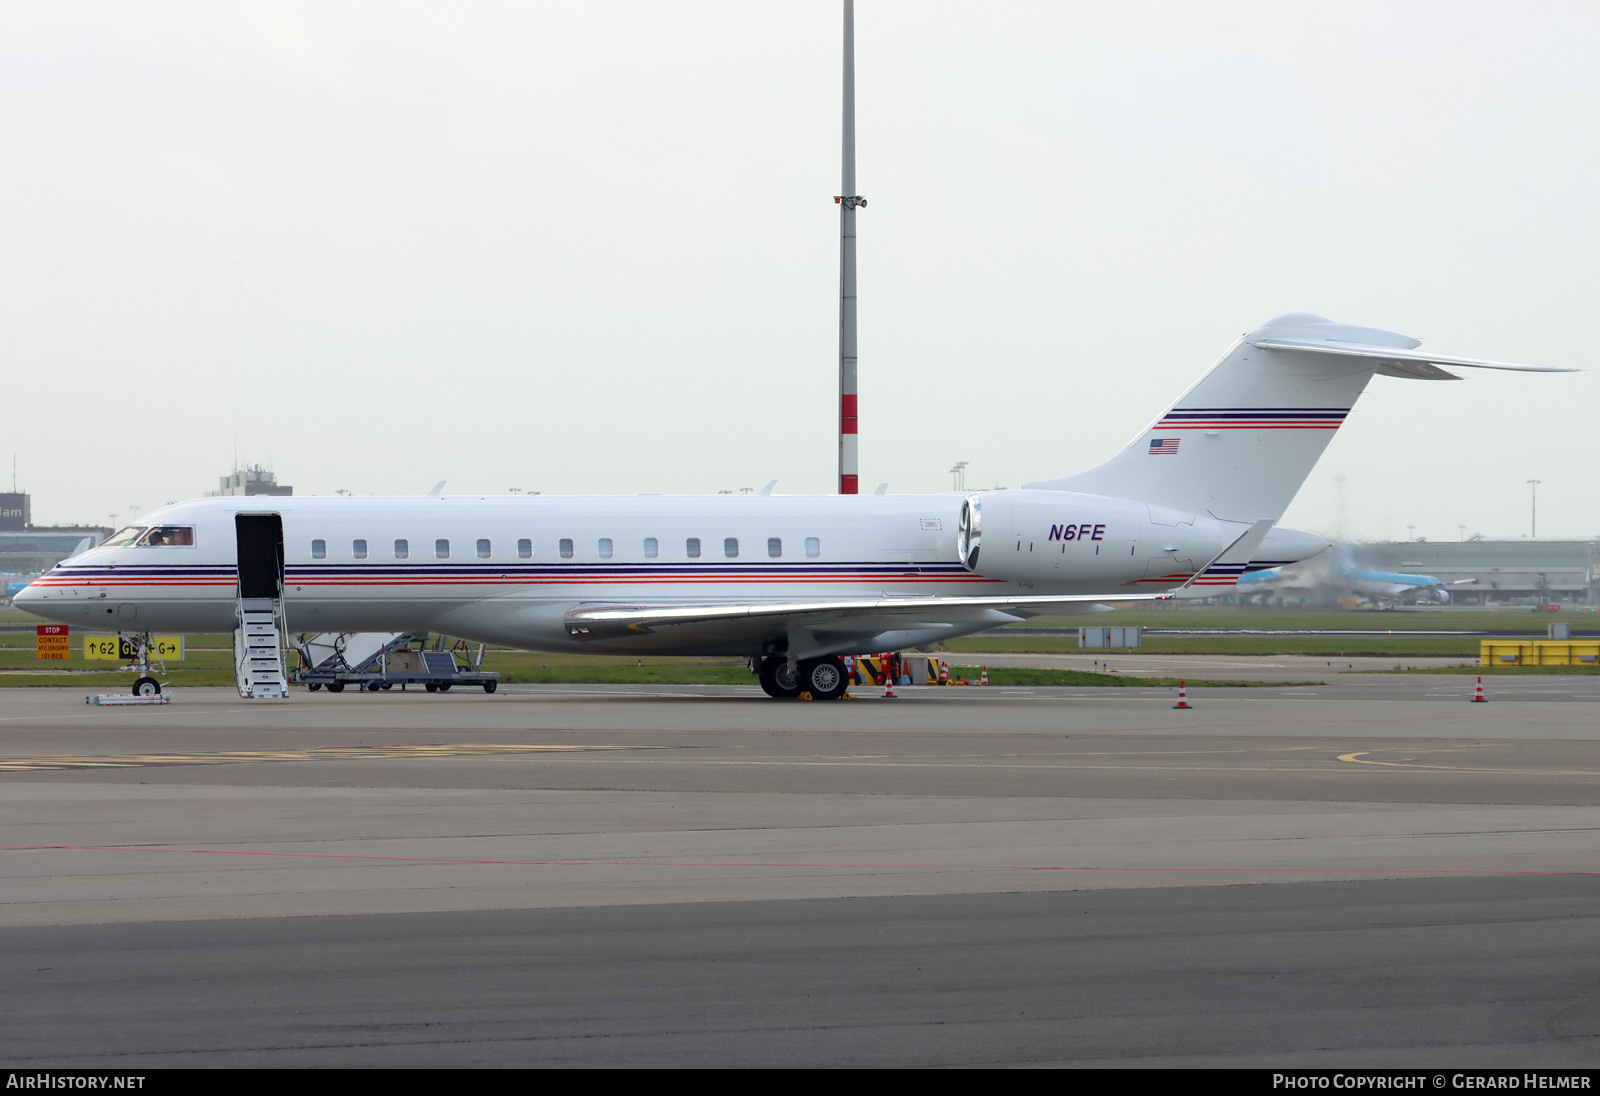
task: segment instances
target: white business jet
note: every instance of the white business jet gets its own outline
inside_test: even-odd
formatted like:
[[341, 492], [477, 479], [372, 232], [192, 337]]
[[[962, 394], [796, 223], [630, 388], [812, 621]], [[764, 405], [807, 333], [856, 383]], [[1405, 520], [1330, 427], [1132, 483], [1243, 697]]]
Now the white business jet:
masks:
[[505, 497], [210, 497], [164, 508], [53, 569], [17, 595], [14, 604], [46, 619], [138, 633], [236, 630], [249, 600], [273, 599], [284, 632], [433, 632], [528, 650], [747, 656], [770, 696], [837, 698], [847, 686], [842, 653], [903, 650], [1048, 613], [1234, 586], [1242, 573], [1304, 560], [1328, 547], [1323, 538], [1273, 527], [1373, 374], [1422, 379], [1457, 379], [1440, 365], [1566, 372], [1423, 353], [1414, 338], [1293, 313], [1246, 334], [1175, 404], [1108, 461], [1075, 475], [1029, 483], [1022, 490], [913, 496]]

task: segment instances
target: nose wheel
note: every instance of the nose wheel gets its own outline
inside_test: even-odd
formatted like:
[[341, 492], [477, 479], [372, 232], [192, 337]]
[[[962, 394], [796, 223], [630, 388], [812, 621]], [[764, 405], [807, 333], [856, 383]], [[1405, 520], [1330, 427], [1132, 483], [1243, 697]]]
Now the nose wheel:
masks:
[[[132, 685], [132, 695], [142, 697], [153, 697], [161, 694], [161, 684], [151, 673], [150, 657], [151, 645], [149, 632], [135, 634], [131, 640], [135, 650], [133, 662], [140, 675]], [[162, 674], [167, 673], [162, 660]], [[158, 652], [158, 662], [161, 658]]]

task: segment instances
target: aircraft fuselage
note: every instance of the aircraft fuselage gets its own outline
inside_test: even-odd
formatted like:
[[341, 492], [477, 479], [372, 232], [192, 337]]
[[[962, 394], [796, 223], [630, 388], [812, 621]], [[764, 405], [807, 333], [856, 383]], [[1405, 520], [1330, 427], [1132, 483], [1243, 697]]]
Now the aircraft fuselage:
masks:
[[[285, 617], [290, 631], [426, 631], [531, 649], [661, 653], [665, 651], [758, 655], [762, 644], [691, 634], [608, 637], [603, 643], [571, 634], [565, 615], [584, 607], [1058, 594], [1149, 593], [1151, 583], [1170, 586], [1225, 547], [1239, 527], [1203, 516], [1175, 515], [1132, 502], [1069, 492], [1012, 491], [973, 495], [990, 509], [977, 568], [965, 565], [956, 542], [966, 495], [880, 496], [213, 498], [179, 504], [148, 514], [132, 532], [62, 563], [21, 593], [16, 604], [49, 620], [126, 631], [227, 631], [234, 628], [240, 553], [236, 516], [275, 515], [282, 521], [281, 583]], [[977, 631], [1030, 614], [976, 613], [970, 621], [939, 624], [936, 637]]]

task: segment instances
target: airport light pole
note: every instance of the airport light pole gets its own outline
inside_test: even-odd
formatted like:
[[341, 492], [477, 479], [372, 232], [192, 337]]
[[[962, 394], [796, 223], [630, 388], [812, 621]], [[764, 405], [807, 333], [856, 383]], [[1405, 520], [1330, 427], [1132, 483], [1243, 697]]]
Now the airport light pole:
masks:
[[840, 263], [839, 404], [839, 493], [857, 495], [859, 488], [857, 353], [856, 241], [855, 209], [866, 206], [866, 200], [855, 194], [855, 168], [853, 0], [843, 0], [843, 83], [842, 194], [834, 197], [841, 211]]
[[1537, 485], [1542, 481], [1535, 479], [1531, 479], [1526, 482], [1530, 485], [1532, 494], [1531, 505], [1531, 525], [1530, 538], [1536, 538], [1537, 534], [1537, 526], [1536, 522], [1537, 514]]

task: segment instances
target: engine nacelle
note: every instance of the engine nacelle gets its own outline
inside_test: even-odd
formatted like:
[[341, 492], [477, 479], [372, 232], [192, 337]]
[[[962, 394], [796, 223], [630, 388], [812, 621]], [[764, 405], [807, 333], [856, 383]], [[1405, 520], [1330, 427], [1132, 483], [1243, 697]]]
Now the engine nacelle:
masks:
[[1028, 586], [1043, 586], [1068, 592], [1079, 585], [1096, 591], [1127, 585], [1131, 591], [1176, 585], [1208, 562], [1245, 529], [1210, 518], [1132, 501], [1073, 492], [1026, 490], [976, 493], [964, 502], [956, 543], [960, 560], [968, 570]]

